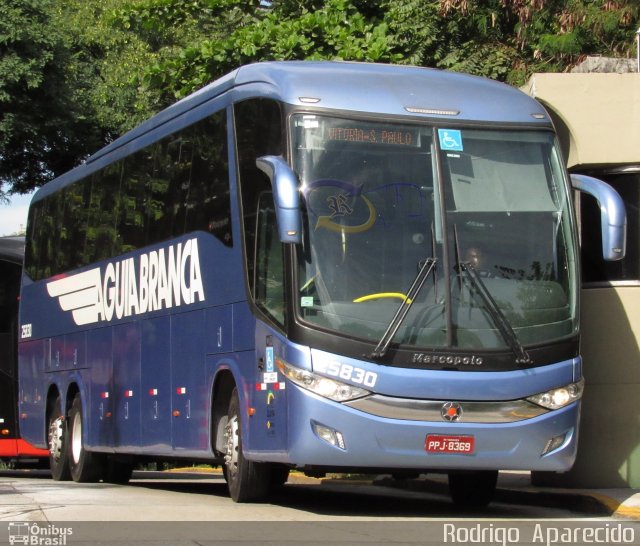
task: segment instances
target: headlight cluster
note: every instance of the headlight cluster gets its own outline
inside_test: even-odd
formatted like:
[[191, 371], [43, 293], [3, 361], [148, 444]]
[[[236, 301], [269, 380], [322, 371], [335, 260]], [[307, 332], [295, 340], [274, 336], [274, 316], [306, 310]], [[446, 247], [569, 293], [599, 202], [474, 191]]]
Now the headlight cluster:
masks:
[[580, 381], [542, 393], [528, 397], [527, 400], [542, 407], [553, 410], [559, 409], [566, 406], [571, 403], [579, 400], [582, 396], [584, 388], [584, 379], [580, 379]]
[[363, 397], [369, 395], [370, 391], [325, 377], [313, 373], [309, 371], [298, 368], [280, 359], [276, 359], [276, 363], [280, 371], [290, 380], [301, 387], [321, 396], [339, 402], [343, 402]]

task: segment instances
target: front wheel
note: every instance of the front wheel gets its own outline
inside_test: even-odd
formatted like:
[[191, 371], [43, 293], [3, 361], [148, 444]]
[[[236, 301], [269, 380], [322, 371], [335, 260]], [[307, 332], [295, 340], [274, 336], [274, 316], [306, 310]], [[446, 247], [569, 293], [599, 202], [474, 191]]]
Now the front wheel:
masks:
[[229, 405], [227, 415], [227, 422], [225, 430], [226, 445], [225, 464], [225, 476], [231, 498], [236, 502], [244, 502], [261, 500], [267, 495], [271, 482], [270, 465], [265, 463], [258, 463], [245, 459], [242, 448], [241, 419], [239, 396], [236, 388], [234, 388]]
[[453, 501], [457, 506], [468, 508], [484, 508], [492, 501], [495, 493], [497, 483], [498, 471], [463, 471], [459, 472], [450, 472], [448, 477], [450, 494]]
[[103, 471], [103, 467], [101, 455], [89, 452], [85, 449], [82, 436], [83, 426], [83, 416], [81, 399], [80, 394], [76, 394], [69, 413], [69, 461], [70, 473], [73, 480], [77, 482], [96, 482], [101, 479]]
[[67, 421], [61, 407], [61, 398], [57, 397], [51, 407], [49, 412], [48, 421], [48, 436], [49, 460], [52, 478], [57, 481], [66, 481], [71, 478], [69, 464], [68, 446], [69, 444]]

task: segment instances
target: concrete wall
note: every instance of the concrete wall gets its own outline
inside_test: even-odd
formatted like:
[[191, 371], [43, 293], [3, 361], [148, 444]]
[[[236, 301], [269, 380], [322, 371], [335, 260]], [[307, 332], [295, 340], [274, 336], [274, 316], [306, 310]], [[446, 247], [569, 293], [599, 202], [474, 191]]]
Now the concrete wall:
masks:
[[611, 74], [597, 73], [569, 73], [565, 74], [536, 74], [532, 76], [523, 90], [541, 102], [553, 117], [562, 140], [568, 167], [587, 165], [610, 165], [640, 162], [640, 74], [634, 73]]
[[[575, 487], [640, 487], [640, 279], [620, 283], [613, 282], [609, 287], [584, 287], [582, 291], [582, 306], [581, 313], [583, 370], [586, 382], [579, 437], [578, 457], [574, 468], [566, 474], [533, 474], [534, 483]], [[523, 90], [540, 101], [550, 113], [557, 128], [569, 169], [574, 172], [599, 168], [640, 164], [640, 73], [578, 73], [574, 74], [535, 74]], [[638, 245], [638, 233], [629, 233], [629, 244]]]

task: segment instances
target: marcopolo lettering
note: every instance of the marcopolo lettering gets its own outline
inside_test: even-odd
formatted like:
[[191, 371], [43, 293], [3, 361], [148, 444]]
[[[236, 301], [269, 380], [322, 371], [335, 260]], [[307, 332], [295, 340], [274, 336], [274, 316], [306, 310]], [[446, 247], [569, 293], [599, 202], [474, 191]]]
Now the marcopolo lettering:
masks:
[[412, 363], [430, 365], [428, 364], [459, 366], [481, 366], [483, 363], [483, 358], [473, 355], [461, 356], [463, 355], [414, 353], [412, 359]]
[[199, 259], [197, 238], [178, 244], [107, 264], [103, 276], [100, 267], [49, 282], [46, 287], [49, 295], [58, 299], [61, 307], [64, 311], [71, 311], [75, 324], [80, 325], [113, 320], [158, 310], [196, 303], [205, 299]]

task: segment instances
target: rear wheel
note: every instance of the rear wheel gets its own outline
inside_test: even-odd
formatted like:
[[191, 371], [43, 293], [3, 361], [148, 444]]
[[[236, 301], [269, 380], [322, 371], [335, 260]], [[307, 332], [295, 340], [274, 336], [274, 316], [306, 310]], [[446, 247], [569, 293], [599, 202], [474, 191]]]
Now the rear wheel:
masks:
[[68, 446], [69, 442], [67, 421], [61, 408], [61, 401], [59, 395], [55, 400], [50, 409], [48, 419], [48, 435], [49, 459], [52, 478], [57, 481], [64, 481], [69, 480], [71, 476], [69, 465]]
[[70, 473], [73, 480], [77, 482], [98, 482], [102, 476], [103, 470], [101, 455], [89, 452], [85, 449], [82, 436], [83, 426], [83, 419], [82, 406], [80, 394], [76, 394], [69, 415], [69, 461]]
[[449, 472], [449, 488], [451, 497], [454, 503], [458, 506], [468, 508], [484, 508], [492, 501], [495, 493], [498, 475], [498, 471], [472, 471], [468, 472]]
[[236, 502], [244, 502], [261, 500], [267, 495], [271, 482], [270, 464], [258, 463], [245, 459], [242, 448], [241, 417], [239, 398], [237, 388], [233, 389], [227, 415], [227, 421], [225, 433], [226, 443], [225, 466], [225, 474], [231, 498]]

